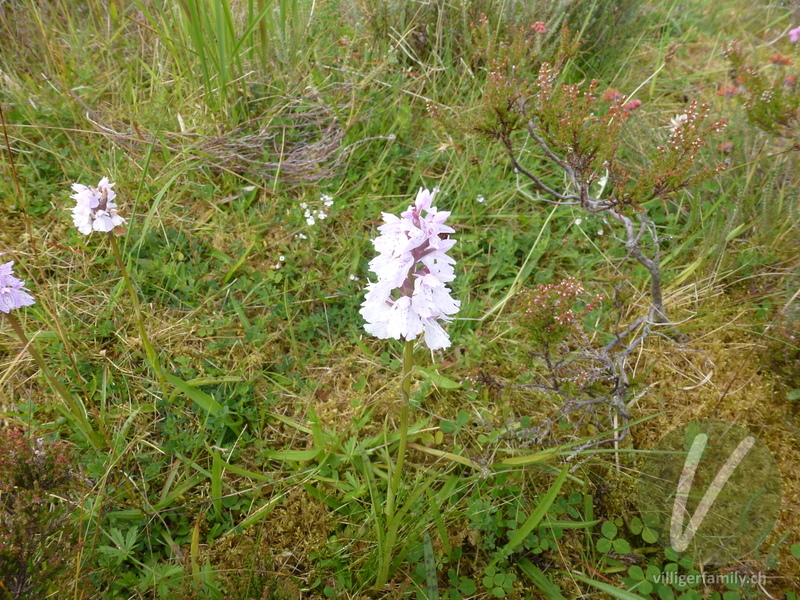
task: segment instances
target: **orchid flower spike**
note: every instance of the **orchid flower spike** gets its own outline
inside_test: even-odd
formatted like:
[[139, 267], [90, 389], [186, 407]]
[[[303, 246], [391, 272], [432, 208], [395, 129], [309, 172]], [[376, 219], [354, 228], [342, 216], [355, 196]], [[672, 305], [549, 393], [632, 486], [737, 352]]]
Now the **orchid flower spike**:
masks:
[[82, 234], [89, 235], [92, 231], [109, 232], [115, 231], [124, 224], [125, 220], [117, 214], [117, 206], [113, 201], [117, 194], [112, 189], [115, 184], [109, 182], [108, 177], [103, 177], [95, 188], [76, 183], [72, 184], [72, 188], [75, 193], [70, 196], [76, 201], [76, 206], [72, 208], [74, 224]]
[[24, 286], [24, 282], [13, 275], [13, 261], [0, 265], [0, 312], [8, 314], [13, 310], [21, 307], [33, 305], [35, 301]]
[[455, 231], [444, 223], [450, 213], [431, 206], [435, 195], [426, 189], [420, 189], [414, 204], [399, 216], [383, 213], [385, 223], [377, 229], [382, 233], [372, 242], [379, 254], [370, 263], [370, 270], [377, 275], [377, 282], [370, 282], [360, 311], [366, 322], [365, 331], [382, 339], [414, 339], [423, 331], [425, 344], [432, 350], [447, 348], [451, 340], [439, 322], [449, 322], [460, 306], [460, 302], [451, 298], [451, 291], [445, 284], [455, 279], [454, 260], [445, 253], [457, 242], [448, 236]]

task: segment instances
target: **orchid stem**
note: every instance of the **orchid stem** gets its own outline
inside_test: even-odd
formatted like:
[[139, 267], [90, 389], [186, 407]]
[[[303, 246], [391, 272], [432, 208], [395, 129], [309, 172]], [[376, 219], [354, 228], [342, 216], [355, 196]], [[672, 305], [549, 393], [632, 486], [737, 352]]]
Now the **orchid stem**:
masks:
[[392, 480], [392, 493], [396, 497], [399, 487], [402, 475], [407, 445], [409, 413], [410, 408], [409, 404], [411, 380], [410, 374], [413, 367], [413, 341], [406, 341], [404, 346], [403, 365], [403, 376], [401, 390], [401, 409], [400, 438], [398, 450], [398, 456]]
[[413, 340], [407, 340], [404, 347], [401, 392], [400, 436], [397, 459], [393, 472], [387, 496], [386, 516], [387, 534], [381, 558], [381, 568], [375, 585], [376, 589], [381, 589], [388, 579], [394, 545], [400, 525], [395, 522], [395, 507], [402, 476], [407, 446], [410, 404], [411, 373], [413, 366]]
[[123, 261], [114, 231], [109, 233], [112, 250], [118, 267], [121, 272], [130, 296], [134, 311], [140, 338], [145, 349], [146, 355], [151, 367], [159, 381], [164, 399], [168, 397], [166, 381], [159, 363], [157, 354], [153, 346], [150, 341], [145, 328], [138, 297], [136, 290], [133, 285], [132, 281]]

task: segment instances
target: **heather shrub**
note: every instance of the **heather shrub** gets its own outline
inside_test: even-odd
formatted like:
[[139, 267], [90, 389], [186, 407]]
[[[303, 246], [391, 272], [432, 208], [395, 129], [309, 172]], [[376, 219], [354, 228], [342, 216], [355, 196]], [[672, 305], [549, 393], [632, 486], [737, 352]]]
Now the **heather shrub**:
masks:
[[63, 442], [50, 442], [15, 429], [0, 431], [0, 579], [7, 596], [14, 598], [37, 598], [48, 592], [55, 577], [66, 565], [70, 557], [77, 549], [75, 534], [69, 521], [70, 503], [70, 483], [73, 477], [73, 459], [69, 447]]

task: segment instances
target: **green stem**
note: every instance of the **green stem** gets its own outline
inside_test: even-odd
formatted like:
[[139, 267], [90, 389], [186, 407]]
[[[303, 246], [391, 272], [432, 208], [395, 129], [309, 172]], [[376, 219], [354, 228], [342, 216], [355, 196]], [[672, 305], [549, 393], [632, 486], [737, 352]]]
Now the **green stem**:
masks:
[[153, 346], [150, 341], [145, 328], [137, 293], [133, 285], [132, 281], [123, 261], [117, 241], [113, 230], [109, 235], [112, 249], [117, 265], [120, 270], [129, 293], [134, 310], [139, 334], [145, 349], [146, 355], [151, 367], [159, 381], [162, 391], [163, 397], [167, 398], [168, 394], [168, 390], [165, 378], [161, 369], [157, 354]]
[[381, 568], [374, 588], [381, 589], [388, 579], [393, 550], [399, 528], [399, 524], [395, 522], [395, 504], [401, 481], [407, 446], [410, 406], [411, 373], [413, 366], [413, 354], [414, 340], [409, 340], [405, 342], [403, 357], [403, 367], [401, 387], [401, 395], [400, 436], [397, 459], [393, 472], [387, 496], [386, 516], [387, 534], [381, 558]]
[[[409, 404], [411, 381], [410, 373], [413, 367], [413, 341], [405, 341], [403, 360], [403, 376], [401, 390], [401, 411], [400, 438], [398, 450], [398, 456], [392, 480], [392, 494], [396, 497], [399, 487], [402, 475], [407, 445], [409, 414]], [[393, 513], [390, 518], [394, 517]]]
[[86, 437], [93, 447], [98, 448], [102, 447], [102, 440], [100, 436], [92, 427], [88, 420], [86, 410], [82, 402], [73, 395], [50, 371], [45, 362], [32, 343], [27, 337], [19, 321], [13, 313], [5, 313], [12, 328], [49, 382], [61, 398], [66, 406], [66, 415]]

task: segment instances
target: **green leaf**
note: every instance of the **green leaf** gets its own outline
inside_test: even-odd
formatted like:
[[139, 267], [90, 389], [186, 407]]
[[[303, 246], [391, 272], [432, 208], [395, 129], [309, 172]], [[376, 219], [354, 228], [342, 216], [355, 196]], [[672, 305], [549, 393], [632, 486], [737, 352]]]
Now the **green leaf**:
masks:
[[791, 553], [795, 558], [800, 559], [800, 544], [795, 544], [791, 546]]
[[648, 513], [648, 514], [643, 515], [642, 520], [644, 525], [652, 529], [656, 529], [660, 526], [660, 521], [657, 515]]
[[658, 593], [660, 600], [674, 600], [674, 594], [673, 589], [665, 585], [661, 585], [658, 590]]
[[607, 521], [602, 524], [601, 528], [601, 532], [603, 536], [611, 540], [617, 535], [618, 529], [616, 525], [611, 521]]
[[576, 573], [572, 573], [571, 576], [576, 579], [594, 587], [620, 600], [646, 600], [641, 596], [629, 591], [620, 589], [612, 585], [597, 581], [594, 580]]
[[423, 376], [426, 379], [432, 383], [436, 387], [444, 389], [460, 389], [462, 385], [434, 371], [418, 367], [417, 369]]
[[687, 580], [690, 588], [694, 588], [702, 583], [702, 578], [700, 575], [699, 571], [693, 569], [693, 570], [687, 572]]
[[[237, 261], [229, 270], [224, 276], [222, 281], [223, 285], [227, 284], [239, 268], [245, 263], [248, 256], [256, 244], [256, 240], [254, 240]], [[233, 298], [228, 299], [233, 301]], [[234, 303], [234, 308], [236, 305]]]
[[561, 488], [567, 476], [568, 472], [569, 466], [564, 466], [559, 475], [553, 483], [548, 491], [541, 500], [534, 511], [520, 528], [516, 530], [512, 537], [499, 554], [492, 560], [491, 564], [495, 565], [502, 556], [509, 556], [527, 537], [539, 524], [547, 513]]
[[[570, 445], [564, 445], [562, 446], [556, 446], [529, 454], [514, 456], [495, 463], [497, 466], [523, 466], [549, 460], [565, 449], [571, 447]], [[483, 434], [478, 435], [478, 441], [482, 443], [488, 442], [489, 438]]]
[[[235, 473], [244, 477], [247, 477], [259, 481], [272, 481], [272, 478], [262, 473], [259, 473], [247, 470], [243, 468], [229, 463], [219, 458], [225, 470]], [[215, 459], [218, 458], [215, 454]]]
[[634, 565], [628, 568], [628, 574], [632, 579], [637, 580], [641, 580], [645, 579], [645, 574], [641, 567]]
[[653, 591], [654, 587], [652, 583], [648, 581], [643, 580], [636, 590], [640, 593], [648, 595]]
[[278, 460], [284, 460], [298, 462], [304, 462], [312, 460], [320, 454], [321, 450], [319, 449], [314, 449], [310, 450], [295, 450], [273, 451], [267, 451], [264, 453], [267, 458]]
[[169, 374], [164, 374], [164, 376], [170, 384], [172, 384], [176, 389], [184, 394], [190, 399], [197, 403], [201, 408], [216, 416], [222, 411], [223, 407], [212, 397], [208, 394], [198, 389], [193, 387], [185, 381], [179, 378]]
[[457, 424], [449, 420], [441, 420], [439, 427], [441, 431], [447, 434], [453, 433], [457, 428]]
[[508, 574], [506, 577], [505, 582], [503, 586], [507, 593], [509, 594], [513, 592], [514, 588], [513, 584], [516, 579], [516, 575], [512, 574]]
[[657, 542], [659, 537], [657, 532], [651, 528], [645, 527], [642, 531], [641, 535], [643, 540], [648, 543], [652, 544]]
[[466, 578], [461, 578], [458, 588], [463, 595], [468, 596], [474, 594], [477, 590], [477, 586], [474, 580]]
[[677, 591], [685, 591], [691, 588], [686, 578], [680, 578], [670, 582]]
[[212, 503], [218, 516], [222, 515], [222, 505], [221, 501], [222, 491], [222, 475], [223, 471], [222, 466], [223, 461], [220, 458], [217, 453], [214, 452], [212, 464], [211, 489]]
[[439, 596], [437, 570], [432, 542], [429, 534], [426, 531], [423, 535], [423, 544], [426, 582], [427, 600], [439, 600]]
[[275, 506], [283, 501], [285, 494], [280, 494], [271, 498], [270, 498], [268, 502], [257, 509], [230, 531], [229, 534], [238, 534], [259, 521], [269, 515]]
[[614, 539], [612, 544], [615, 552], [619, 554], [629, 554], [632, 550], [630, 545], [625, 539], [617, 538], [619, 539]]
[[795, 401], [800, 400], [800, 389], [793, 389], [787, 393], [787, 399], [791, 401]]
[[671, 546], [665, 547], [664, 553], [666, 558], [671, 561], [678, 561], [681, 555]]
[[605, 538], [601, 538], [597, 540], [596, 545], [597, 550], [602, 553], [606, 553], [610, 551], [612, 546], [611, 545], [611, 540]]
[[541, 570], [527, 559], [522, 557], [517, 564], [520, 569], [534, 584], [544, 595], [547, 600], [567, 600], [561, 593], [559, 587], [552, 582]]
[[631, 521], [630, 526], [630, 531], [635, 535], [639, 535], [642, 531], [644, 526], [642, 522], [638, 517], [634, 517]]
[[551, 528], [555, 531], [558, 530], [591, 527], [601, 522], [600, 520], [586, 521], [550, 521], [548, 520], [543, 522], [543, 525]]

